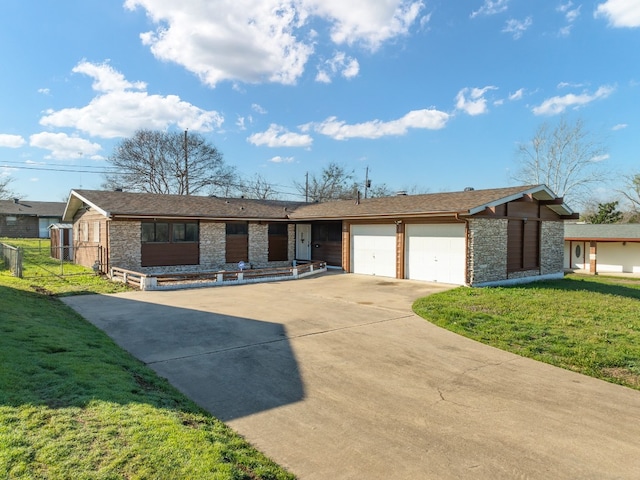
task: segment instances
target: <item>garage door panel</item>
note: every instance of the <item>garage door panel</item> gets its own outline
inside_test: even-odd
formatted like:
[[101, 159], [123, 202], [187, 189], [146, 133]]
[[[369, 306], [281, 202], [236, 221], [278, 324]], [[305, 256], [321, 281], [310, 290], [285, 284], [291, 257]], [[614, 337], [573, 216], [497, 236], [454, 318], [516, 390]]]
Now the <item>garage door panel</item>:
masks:
[[353, 265], [352, 270], [354, 273], [392, 277], [396, 277], [396, 240], [395, 225], [354, 225], [352, 228], [352, 259]]
[[465, 284], [464, 276], [466, 260], [465, 226], [457, 224], [443, 224], [441, 225], [407, 225], [406, 236], [406, 277], [410, 279], [457, 284]]

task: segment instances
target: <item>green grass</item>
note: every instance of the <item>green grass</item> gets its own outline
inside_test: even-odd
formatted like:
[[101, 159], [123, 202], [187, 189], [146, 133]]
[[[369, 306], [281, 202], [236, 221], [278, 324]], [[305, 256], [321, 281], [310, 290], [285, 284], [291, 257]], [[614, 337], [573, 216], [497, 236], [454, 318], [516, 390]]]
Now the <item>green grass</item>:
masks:
[[535, 283], [517, 286], [479, 289], [459, 288], [416, 300], [413, 306], [415, 312], [433, 323], [462, 335], [501, 349], [608, 381], [640, 389], [640, 279], [570, 275], [561, 280]]
[[[130, 289], [125, 284], [108, 281], [104, 276], [96, 275], [92, 269], [66, 261], [62, 262], [50, 256], [50, 241], [46, 239], [16, 239], [0, 238], [0, 242], [22, 248], [24, 253], [23, 272], [23, 279], [31, 289], [47, 294], [61, 296], [88, 293], [116, 293]], [[5, 282], [11, 282], [11, 273], [7, 270], [0, 270], [0, 278], [4, 277]]]
[[[17, 479], [253, 479], [292, 479], [292, 475], [268, 459], [222, 423], [198, 407], [151, 370], [115, 345], [105, 334], [86, 321], [54, 296], [33, 291], [32, 279], [18, 279], [0, 272], [0, 478]], [[71, 278], [82, 286], [77, 291], [90, 292], [93, 286], [83, 280], [86, 274]], [[68, 294], [68, 286], [50, 286], [44, 281], [43, 288], [50, 292]], [[95, 276], [96, 281], [108, 282]]]

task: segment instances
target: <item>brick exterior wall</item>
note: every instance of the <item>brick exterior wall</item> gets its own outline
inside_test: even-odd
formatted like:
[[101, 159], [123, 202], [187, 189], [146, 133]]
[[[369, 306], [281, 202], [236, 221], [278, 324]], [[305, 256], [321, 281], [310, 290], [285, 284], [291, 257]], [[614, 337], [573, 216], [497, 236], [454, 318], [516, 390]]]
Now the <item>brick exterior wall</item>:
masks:
[[542, 222], [541, 233], [541, 274], [544, 275], [559, 273], [564, 271], [564, 221], [548, 221]]
[[474, 218], [469, 220], [468, 231], [468, 254], [467, 261], [468, 283], [472, 285], [481, 283], [505, 280], [507, 268], [507, 231], [508, 219], [501, 219]]
[[107, 231], [107, 221], [104, 216], [90, 209], [79, 211], [74, 218], [73, 223], [73, 241], [74, 263], [92, 268], [97, 263], [102, 272], [108, 271], [108, 262], [107, 255], [108, 247], [107, 240], [108, 236]]
[[[39, 217], [22, 215], [0, 215], [0, 237], [19, 238], [39, 238]], [[12, 217], [16, 220], [10, 220], [6, 217]]]

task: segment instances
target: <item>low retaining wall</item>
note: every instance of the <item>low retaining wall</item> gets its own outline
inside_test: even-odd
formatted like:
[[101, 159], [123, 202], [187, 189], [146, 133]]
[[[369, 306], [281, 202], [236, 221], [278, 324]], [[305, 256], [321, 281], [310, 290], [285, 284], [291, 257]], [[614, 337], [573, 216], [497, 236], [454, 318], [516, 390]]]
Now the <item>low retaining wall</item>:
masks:
[[262, 269], [256, 269], [233, 271], [225, 271], [186, 273], [146, 274], [113, 266], [110, 271], [110, 280], [121, 282], [142, 290], [173, 290], [178, 289], [232, 285], [297, 279], [327, 271], [326, 262], [316, 262], [287, 267]]

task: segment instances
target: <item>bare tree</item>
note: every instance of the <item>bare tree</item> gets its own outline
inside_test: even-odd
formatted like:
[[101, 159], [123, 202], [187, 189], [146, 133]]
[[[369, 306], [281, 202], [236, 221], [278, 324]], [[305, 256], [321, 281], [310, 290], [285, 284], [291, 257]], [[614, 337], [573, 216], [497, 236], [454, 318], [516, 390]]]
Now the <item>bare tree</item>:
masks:
[[274, 200], [279, 199], [280, 194], [276, 191], [274, 186], [267, 181], [261, 174], [255, 174], [250, 180], [246, 180], [238, 187], [242, 195], [246, 198], [266, 200]]
[[347, 171], [345, 167], [333, 162], [325, 167], [319, 175], [308, 175], [308, 182], [302, 182], [294, 181], [294, 186], [301, 195], [306, 197], [310, 202], [321, 202], [329, 200], [344, 199], [354, 198], [357, 193], [357, 186], [354, 171]]
[[540, 126], [531, 140], [518, 146], [519, 170], [513, 175], [513, 179], [524, 184], [545, 184], [557, 195], [564, 198], [569, 202], [581, 202], [593, 186], [606, 181], [607, 175], [601, 162], [606, 158], [606, 147], [588, 131], [580, 118], [572, 124], [563, 116], [555, 126], [545, 123]]
[[636, 174], [632, 174], [625, 177], [625, 189], [619, 192], [630, 202], [632, 210], [635, 214], [640, 214], [640, 173]]
[[168, 132], [147, 130], [137, 130], [133, 137], [123, 140], [115, 149], [113, 153], [107, 160], [117, 173], [106, 174], [103, 186], [107, 188], [125, 188], [131, 191], [181, 195], [196, 194], [220, 194], [228, 196], [238, 183], [235, 168], [226, 165], [221, 154], [216, 147], [207, 142], [202, 135], [195, 133]]
[[16, 194], [9, 186], [13, 179], [12, 177], [0, 177], [0, 199], [8, 199], [12, 198], [16, 196]]

